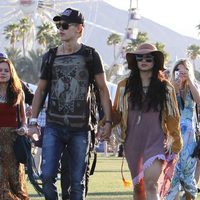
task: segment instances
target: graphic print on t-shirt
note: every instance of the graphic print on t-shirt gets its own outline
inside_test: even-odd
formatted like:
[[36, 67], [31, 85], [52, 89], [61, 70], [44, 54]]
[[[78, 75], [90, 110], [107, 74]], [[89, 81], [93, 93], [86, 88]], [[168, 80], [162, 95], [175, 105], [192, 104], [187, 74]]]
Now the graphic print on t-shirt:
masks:
[[88, 90], [89, 74], [85, 64], [85, 60], [83, 56], [79, 55], [67, 55], [63, 56], [57, 56], [54, 62], [52, 69], [52, 77], [50, 99], [47, 121], [54, 122], [58, 124], [65, 125], [72, 128], [80, 128], [86, 126], [88, 123]]

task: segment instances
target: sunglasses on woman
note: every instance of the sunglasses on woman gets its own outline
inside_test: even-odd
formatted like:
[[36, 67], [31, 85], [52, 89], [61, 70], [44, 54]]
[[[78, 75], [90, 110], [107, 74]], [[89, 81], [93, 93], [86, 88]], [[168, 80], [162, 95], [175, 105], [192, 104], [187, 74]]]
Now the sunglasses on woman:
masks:
[[56, 23], [57, 30], [58, 29], [60, 29], [62, 27], [63, 30], [67, 30], [71, 25], [75, 25], [71, 23], [70, 24], [66, 22], [61, 22], [63, 23], [60, 22], [58, 23]]
[[147, 62], [152, 62], [154, 58], [154, 56], [150, 55], [136, 55], [136, 61], [140, 62], [144, 60]]

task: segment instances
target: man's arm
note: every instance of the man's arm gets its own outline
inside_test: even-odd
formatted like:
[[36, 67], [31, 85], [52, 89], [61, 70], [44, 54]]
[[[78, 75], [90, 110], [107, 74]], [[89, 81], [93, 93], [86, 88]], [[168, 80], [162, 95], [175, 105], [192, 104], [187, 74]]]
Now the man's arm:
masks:
[[48, 82], [47, 80], [43, 80], [41, 78], [38, 84], [38, 86], [35, 93], [32, 104], [32, 118], [37, 118], [41, 109], [42, 105], [42, 104], [44, 101], [44, 99], [46, 95], [46, 93]]
[[104, 131], [102, 135], [102, 139], [105, 140], [109, 140], [109, 139], [111, 132], [112, 119], [111, 116], [111, 110], [112, 106], [109, 92], [108, 87], [107, 87], [104, 73], [100, 73], [100, 74], [95, 75], [95, 81], [99, 90], [100, 97], [102, 108], [103, 106], [104, 116], [106, 120], [105, 119]]
[[[37, 118], [41, 109], [42, 105], [43, 102], [46, 95], [47, 85], [48, 87], [48, 82], [49, 81], [40, 79], [39, 83], [34, 96], [32, 104], [32, 117], [29, 122], [29, 126], [28, 135], [34, 139], [34, 134], [40, 135], [40, 130], [38, 129], [37, 122]], [[37, 140], [36, 138], [35, 140]]]

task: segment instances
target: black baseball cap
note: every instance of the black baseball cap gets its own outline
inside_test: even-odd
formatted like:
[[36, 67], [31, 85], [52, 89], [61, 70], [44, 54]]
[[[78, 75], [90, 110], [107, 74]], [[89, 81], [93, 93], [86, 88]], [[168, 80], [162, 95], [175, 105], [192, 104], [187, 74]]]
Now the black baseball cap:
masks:
[[66, 23], [71, 23], [84, 24], [84, 18], [81, 12], [77, 10], [71, 8], [67, 8], [66, 10], [59, 15], [54, 17], [53, 20], [55, 22], [61, 21], [62, 20], [68, 22]]
[[0, 59], [8, 59], [8, 57], [6, 53], [0, 52]]

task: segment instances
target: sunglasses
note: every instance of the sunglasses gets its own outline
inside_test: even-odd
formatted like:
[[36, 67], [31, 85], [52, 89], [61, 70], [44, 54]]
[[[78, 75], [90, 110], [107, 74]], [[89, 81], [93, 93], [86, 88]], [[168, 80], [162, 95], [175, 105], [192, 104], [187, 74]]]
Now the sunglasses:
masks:
[[154, 60], [154, 56], [150, 55], [136, 55], [136, 61], [140, 62], [144, 60], [147, 62], [152, 62]]
[[62, 27], [63, 30], [67, 30], [71, 25], [75, 25], [71, 23], [70, 24], [65, 22], [61, 23], [61, 22], [57, 23], [56, 24], [57, 29], [60, 29]]

